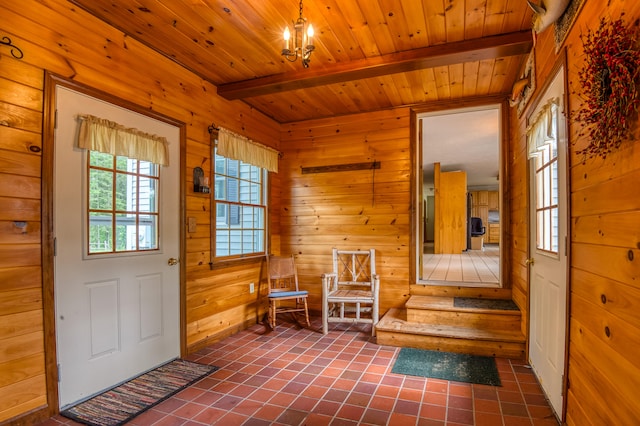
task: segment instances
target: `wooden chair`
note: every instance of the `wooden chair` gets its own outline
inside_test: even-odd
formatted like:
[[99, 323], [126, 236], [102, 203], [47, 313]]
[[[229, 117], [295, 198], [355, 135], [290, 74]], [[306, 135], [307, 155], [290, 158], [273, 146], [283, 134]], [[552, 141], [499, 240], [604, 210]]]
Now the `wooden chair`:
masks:
[[375, 336], [375, 328], [379, 318], [379, 278], [375, 271], [375, 250], [358, 251], [340, 250], [333, 248], [333, 273], [322, 274], [322, 311], [323, 333], [328, 334], [328, 322], [372, 323], [372, 335]]
[[291, 313], [295, 321], [298, 322], [296, 314], [304, 312], [307, 326], [310, 326], [307, 301], [308, 293], [306, 290], [299, 290], [297, 272], [293, 255], [291, 256], [279, 256], [271, 255], [267, 257], [268, 283], [269, 295], [268, 321], [271, 328], [275, 329], [277, 314], [286, 313]]

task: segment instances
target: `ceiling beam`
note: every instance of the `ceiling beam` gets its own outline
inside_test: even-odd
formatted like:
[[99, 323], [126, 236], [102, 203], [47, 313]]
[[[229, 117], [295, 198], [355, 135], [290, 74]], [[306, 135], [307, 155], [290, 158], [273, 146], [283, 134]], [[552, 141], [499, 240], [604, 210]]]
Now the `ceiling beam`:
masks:
[[532, 33], [528, 31], [523, 31], [443, 44], [370, 58], [337, 64], [329, 69], [308, 69], [219, 85], [216, 92], [224, 98], [231, 100], [272, 94], [287, 91], [345, 82], [448, 65], [527, 54], [533, 46]]

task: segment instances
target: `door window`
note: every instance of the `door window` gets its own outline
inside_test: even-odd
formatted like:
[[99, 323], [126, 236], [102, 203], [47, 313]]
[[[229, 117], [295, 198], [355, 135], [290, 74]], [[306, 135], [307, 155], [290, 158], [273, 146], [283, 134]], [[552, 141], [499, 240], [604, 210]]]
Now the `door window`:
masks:
[[558, 145], [557, 137], [558, 121], [558, 110], [557, 99], [546, 105], [543, 109], [529, 132], [529, 153], [533, 161], [535, 173], [536, 245], [537, 249], [546, 252], [557, 254], [559, 245], [558, 212]]
[[88, 207], [87, 211], [88, 221], [88, 254], [100, 254], [157, 250], [159, 246], [159, 207], [157, 194], [159, 193], [159, 166], [153, 163], [94, 151], [88, 151]]

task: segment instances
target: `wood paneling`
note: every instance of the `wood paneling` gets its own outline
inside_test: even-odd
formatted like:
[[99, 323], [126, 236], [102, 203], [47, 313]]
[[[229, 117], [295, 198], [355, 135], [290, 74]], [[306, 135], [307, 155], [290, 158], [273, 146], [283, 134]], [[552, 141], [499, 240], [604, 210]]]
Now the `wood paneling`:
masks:
[[[43, 118], [47, 109], [43, 92], [44, 70], [53, 71], [59, 75], [186, 123], [186, 192], [183, 199], [185, 217], [196, 217], [196, 232], [185, 236], [185, 299], [188, 323], [184, 325], [184, 346], [192, 350], [254, 323], [257, 317], [258, 295], [249, 293], [249, 282], [260, 282], [260, 264], [210, 267], [210, 196], [193, 193], [191, 182], [192, 168], [199, 166], [211, 173], [211, 142], [207, 129], [213, 122], [274, 148], [278, 148], [281, 126], [243, 103], [226, 101], [215, 95], [215, 87], [186, 70], [64, 0], [55, 0], [47, 3], [36, 2], [3, 4], [3, 30], [24, 53], [24, 59], [14, 59], [4, 46], [0, 51], [0, 281], [0, 339], [3, 343], [0, 352], [0, 423], [29, 414], [30, 421], [46, 418], [57, 409], [55, 365], [55, 330], [52, 316], [54, 288], [50, 269], [42, 271], [41, 256], [52, 256], [51, 248], [42, 245], [43, 231], [42, 210], [46, 211], [50, 193], [41, 191], [43, 152], [54, 148], [43, 144]], [[279, 191], [278, 179], [271, 183], [272, 191]], [[278, 226], [272, 226], [272, 238], [277, 239]], [[270, 217], [275, 224], [279, 223], [276, 210]]]
[[[638, 242], [640, 238], [640, 229], [634, 220], [640, 212], [638, 185], [640, 166], [640, 151], [637, 140], [625, 142], [619, 151], [609, 155], [606, 159], [591, 159], [585, 161], [575, 153], [585, 144], [585, 138], [578, 133], [579, 125], [574, 124], [570, 133], [573, 137], [571, 153], [571, 188], [572, 218], [571, 241], [571, 320], [568, 373], [571, 389], [567, 401], [567, 423], [571, 425], [585, 424], [585, 419], [594, 424], [632, 424], [637, 421], [640, 404], [635, 395], [640, 386], [640, 368], [636, 362], [639, 351], [637, 339], [639, 319], [632, 306], [638, 303], [640, 295], [638, 291]], [[568, 54], [569, 81], [575, 82], [584, 57], [580, 53], [579, 29], [605, 15], [615, 18], [623, 11], [629, 26], [640, 17], [640, 6], [637, 2], [613, 1], [606, 5], [588, 1], [567, 41], [577, 47]], [[579, 92], [570, 94], [570, 106], [579, 105]]]
[[[272, 0], [236, 2], [223, 9], [210, 3], [184, 0], [160, 1], [150, 4], [125, 0], [72, 0], [70, 7], [83, 7], [128, 34], [128, 39], [114, 34], [100, 47], [117, 61], [127, 57], [120, 46], [133, 39], [150, 46], [189, 69], [201, 78], [218, 86], [228, 99], [239, 96], [252, 107], [282, 123], [300, 122], [310, 118], [329, 117], [467, 96], [509, 93], [522, 61], [532, 44], [530, 10], [525, 2], [506, 0], [493, 1], [467, 0], [446, 3], [409, 0], [356, 0], [348, 2], [309, 0], [304, 3], [304, 16], [316, 28], [315, 47], [309, 68], [302, 68], [300, 61], [290, 62], [282, 58], [280, 35], [283, 27], [298, 15], [297, 2]], [[63, 44], [72, 50], [83, 49], [72, 42], [82, 35], [77, 31]], [[48, 19], [42, 8], [34, 12], [34, 19]], [[82, 52], [90, 57], [100, 54], [101, 50]]]
[[[310, 309], [321, 310], [321, 274], [331, 271], [331, 251], [333, 247], [345, 249], [376, 249], [376, 271], [381, 275], [381, 313], [390, 307], [401, 306], [404, 300], [402, 295], [408, 295], [409, 275], [408, 257], [410, 213], [409, 109], [396, 109], [364, 114], [316, 120], [283, 126], [281, 149], [284, 155], [280, 170], [282, 180], [280, 214], [282, 221], [281, 249], [283, 254], [295, 254], [301, 288], [308, 290]], [[367, 161], [380, 161], [380, 169], [311, 174], [302, 174], [301, 167], [339, 165]]]
[[[581, 133], [579, 124], [570, 121], [569, 142], [570, 166], [570, 293], [568, 363], [569, 390], [566, 395], [566, 422], [570, 425], [630, 424], [637, 423], [640, 404], [635, 396], [640, 386], [640, 369], [636, 362], [639, 349], [637, 340], [639, 319], [635, 308], [640, 300], [638, 266], [640, 232], [638, 222], [640, 192], [637, 183], [640, 178], [640, 150], [637, 139], [624, 143], [620, 151], [608, 155], [606, 159], [586, 159], [576, 154], [588, 141]], [[513, 297], [521, 308], [528, 309], [528, 269], [524, 264], [528, 251], [527, 231], [528, 217], [527, 169], [525, 132], [527, 111], [520, 118], [512, 111], [509, 191], [510, 209], [509, 238]], [[581, 103], [578, 73], [584, 60], [580, 35], [587, 28], [593, 28], [602, 16], [617, 18], [624, 10], [625, 20], [631, 26], [640, 16], [640, 3], [620, 0], [605, 3], [587, 1], [567, 37], [567, 80], [569, 84], [568, 111]], [[553, 30], [539, 35], [535, 49], [538, 90], [542, 88], [560, 54], [554, 54]]]
[[467, 177], [465, 171], [441, 172], [436, 166], [435, 189], [435, 254], [460, 254], [467, 248], [467, 218]]
[[[478, 95], [508, 92], [520, 66], [520, 58], [468, 62], [249, 99], [253, 106], [220, 98], [214, 85], [64, 0], [41, 1], [3, 2], [3, 30], [26, 54], [18, 61], [4, 47], [0, 52], [0, 292], [0, 422], [34, 412], [30, 419], [41, 419], [57, 409], [54, 390], [55, 346], [46, 346], [46, 335], [54, 339], [53, 320], [46, 310], [54, 291], [42, 277], [51, 278], [51, 271], [42, 271], [41, 257], [52, 255], [40, 240], [47, 227], [40, 214], [51, 194], [40, 192], [42, 158], [42, 124], [46, 108], [42, 91], [44, 69], [182, 121], [187, 124], [186, 177], [185, 216], [197, 218], [196, 233], [187, 234], [185, 245], [185, 343], [191, 351], [254, 323], [264, 308], [256, 294], [248, 293], [248, 282], [261, 283], [260, 262], [210, 267], [210, 196], [194, 194], [190, 188], [191, 171], [198, 165], [210, 173], [211, 156], [208, 126], [215, 123], [285, 152], [280, 174], [271, 176], [270, 235], [273, 253], [296, 254], [302, 288], [309, 289], [312, 307], [320, 307], [320, 274], [331, 269], [331, 247], [376, 248], [381, 284], [381, 311], [402, 306], [410, 292], [411, 183], [410, 114], [408, 107], [389, 107]], [[570, 126], [571, 189], [571, 306], [567, 406], [567, 424], [574, 425], [632, 422], [640, 409], [635, 393], [639, 386], [639, 367], [634, 363], [638, 350], [638, 234], [640, 149], [636, 138], [605, 159], [584, 160], [575, 153], [587, 143], [576, 124]], [[330, 25], [334, 35], [324, 39], [314, 55], [312, 67], [330, 68], [334, 63], [488, 35], [529, 29], [531, 16], [524, 2], [511, 0], [484, 3], [473, 0], [453, 4], [450, 9], [437, 2], [340, 2], [329, 0], [321, 6], [305, 3], [305, 15], [321, 26], [337, 16], [340, 22]], [[221, 37], [219, 31], [229, 20], [247, 30], [254, 21], [241, 16], [259, 16], [267, 22], [289, 22], [296, 9], [275, 8], [271, 2], [244, 2], [231, 14], [199, 5], [161, 1], [158, 14], [125, 13], [128, 2], [118, 1], [115, 8], [135, 26], [150, 20], [172, 34], [158, 41], [188, 40], [195, 50], [177, 59], [190, 69], [213, 70], [222, 82], [294, 70], [300, 65], [282, 61], [269, 36], [258, 35], [269, 28], [235, 33], [238, 37]], [[528, 210], [526, 142], [527, 110], [521, 117], [512, 109], [504, 190], [508, 223], [503, 223], [508, 285], [524, 316], [523, 331], [527, 331], [528, 283]], [[579, 37], [584, 28], [592, 28], [603, 15], [615, 17], [624, 11], [627, 23], [640, 19], [640, 2], [614, 0], [607, 2], [587, 1], [566, 40], [568, 81], [572, 82], [568, 108], [579, 104], [578, 72], [584, 60]], [[551, 29], [538, 36], [535, 52], [538, 88], [543, 87], [557, 59]], [[380, 161], [380, 170], [302, 175], [300, 167]], [[281, 126], [259, 111], [271, 113], [289, 124]], [[176, 26], [166, 20], [177, 13], [191, 22], [176, 21]], [[199, 60], [203, 52], [211, 53], [210, 60]], [[25, 233], [14, 222], [26, 222]], [[236, 40], [243, 49], [231, 49]]]
[[40, 148], [43, 99], [43, 71], [0, 53], [1, 67], [0, 76], [0, 280], [0, 341], [0, 422], [20, 414], [46, 405], [47, 391], [45, 376], [41, 263], [41, 210], [40, 195], [41, 159]]

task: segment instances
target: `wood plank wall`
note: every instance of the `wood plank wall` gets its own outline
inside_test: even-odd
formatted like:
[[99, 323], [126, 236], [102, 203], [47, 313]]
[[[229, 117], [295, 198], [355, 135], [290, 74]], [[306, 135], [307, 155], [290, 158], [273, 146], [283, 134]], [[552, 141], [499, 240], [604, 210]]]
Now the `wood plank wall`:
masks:
[[[29, 148], [41, 146], [44, 74], [45, 70], [164, 114], [186, 123], [186, 217], [196, 217], [196, 232], [187, 234], [185, 267], [186, 271], [186, 347], [190, 351], [244, 327], [256, 319], [257, 293], [250, 294], [248, 283], [260, 279], [260, 263], [224, 266], [211, 270], [209, 266], [210, 244], [210, 196], [192, 193], [192, 169], [199, 165], [209, 174], [211, 170], [210, 136], [207, 129], [213, 122], [277, 149], [279, 143], [280, 125], [238, 101], [230, 102], [217, 96], [215, 87], [63, 0], [40, 1], [26, 0], [21, 2], [3, 2], [1, 37], [9, 37], [24, 53], [24, 59], [12, 58], [9, 47], [0, 47], [0, 423], [29, 414], [30, 420], [46, 417], [56, 409], [57, 401], [46, 393], [56, 389], [57, 383], [45, 382], [43, 322], [43, 294], [52, 283], [43, 282], [41, 264], [43, 249], [41, 242], [41, 154]], [[279, 240], [279, 223], [276, 211], [272, 216], [271, 237], [276, 244]], [[272, 190], [278, 191], [279, 182], [277, 177], [271, 181]], [[55, 356], [55, 348], [48, 348], [49, 355]], [[17, 226], [15, 222], [26, 222], [26, 227]]]
[[47, 395], [45, 368], [41, 246], [41, 149], [43, 93], [43, 71], [29, 64], [8, 58], [1, 51], [0, 58], [0, 421], [46, 405]]
[[[570, 425], [639, 424], [640, 403], [637, 393], [640, 388], [640, 368], [637, 362], [640, 346], [640, 268], [640, 152], [638, 123], [634, 140], [623, 144], [620, 150], [603, 159], [586, 159], [576, 154], [588, 141], [580, 135], [580, 126], [574, 122], [570, 128], [570, 186], [571, 218], [570, 253], [570, 338], [568, 350], [568, 388], [566, 422]], [[527, 308], [527, 234], [528, 212], [525, 141], [525, 113], [520, 120], [512, 114], [509, 190], [511, 194], [509, 237], [511, 248], [511, 278], [514, 298], [521, 307]], [[636, 25], [640, 14], [640, 2], [633, 0], [613, 0], [609, 2], [586, 1], [582, 11], [567, 38], [567, 76], [569, 83], [569, 110], [576, 110], [580, 104], [578, 71], [584, 60], [580, 36], [587, 28], [596, 29], [601, 17], [617, 19], [624, 10], [626, 23]], [[537, 86], [539, 91], [549, 76], [557, 59], [551, 30], [538, 37], [536, 49]]]
[[[295, 254], [301, 287], [310, 291], [310, 309], [319, 311], [321, 307], [321, 274], [331, 271], [332, 248], [351, 249], [376, 248], [377, 271], [381, 276], [380, 304], [381, 316], [389, 307], [402, 307], [409, 293], [410, 198], [410, 108], [401, 108], [366, 114], [361, 114], [282, 125], [281, 146], [284, 156], [281, 165], [281, 246], [283, 254]], [[301, 167], [334, 166], [375, 161], [380, 161], [380, 169], [302, 174]]]
[[440, 172], [437, 167], [435, 172], [440, 174], [433, 179], [436, 183], [435, 188], [435, 202], [436, 206], [435, 225], [435, 254], [458, 254], [463, 252], [467, 247], [467, 175], [465, 171]]
[[[187, 182], [196, 164], [210, 171], [209, 135], [205, 129], [213, 122], [275, 147], [281, 138], [284, 155], [281, 173], [272, 179], [271, 240], [284, 253], [296, 253], [300, 264], [301, 285], [312, 292], [312, 305], [319, 309], [319, 275], [330, 268], [330, 250], [332, 246], [375, 247], [379, 252], [378, 269], [382, 276], [382, 309], [402, 305], [408, 294], [410, 199], [409, 109], [401, 109], [286, 125], [282, 134], [278, 125], [238, 102], [227, 102], [215, 96], [215, 88], [62, 0], [28, 2], [4, 2], [2, 36], [8, 36], [26, 52], [24, 60], [13, 59], [4, 47], [0, 52], [0, 123], [0, 181], [13, 183], [0, 186], [0, 341], [0, 401], [26, 387], [29, 392], [11, 403], [16, 409], [0, 410], [0, 422], [42, 406], [50, 408], [54, 402], [42, 400], [46, 392], [44, 383], [28, 384], [44, 374], [42, 359], [35, 361], [44, 346], [42, 334], [42, 283], [40, 267], [40, 217], [32, 213], [41, 207], [39, 156], [26, 148], [40, 143], [40, 126], [42, 78], [45, 69], [187, 122]], [[635, 361], [640, 350], [639, 275], [640, 207], [640, 150], [638, 138], [607, 158], [583, 161], [574, 153], [585, 144], [572, 125], [571, 168], [571, 303], [567, 421], [569, 425], [633, 424], [640, 409], [636, 393], [640, 386], [640, 370]], [[208, 270], [208, 197], [186, 193], [187, 216], [198, 218], [197, 232], [187, 235], [188, 344], [191, 349], [243, 326], [255, 313], [255, 299], [248, 294], [246, 281], [259, 278], [259, 265]], [[517, 303], [527, 310], [527, 186], [524, 131], [526, 123], [513, 114], [508, 182], [510, 222], [507, 233], [512, 267], [509, 277]], [[600, 16], [618, 16], [624, 9], [628, 23], [640, 18], [640, 3], [634, 0], [612, 0], [608, 2], [588, 1], [568, 37], [568, 79], [575, 84], [582, 59], [579, 32], [595, 27]], [[350, 163], [381, 160], [381, 170], [352, 172], [302, 175], [299, 167]], [[556, 60], [549, 32], [540, 36], [536, 50], [538, 87], [542, 87]], [[32, 347], [35, 353], [11, 359], [13, 347]], [[16, 231], [15, 221], [27, 221], [26, 235]], [[577, 94], [570, 94], [571, 106], [578, 103]], [[20, 343], [37, 335], [32, 344]]]

